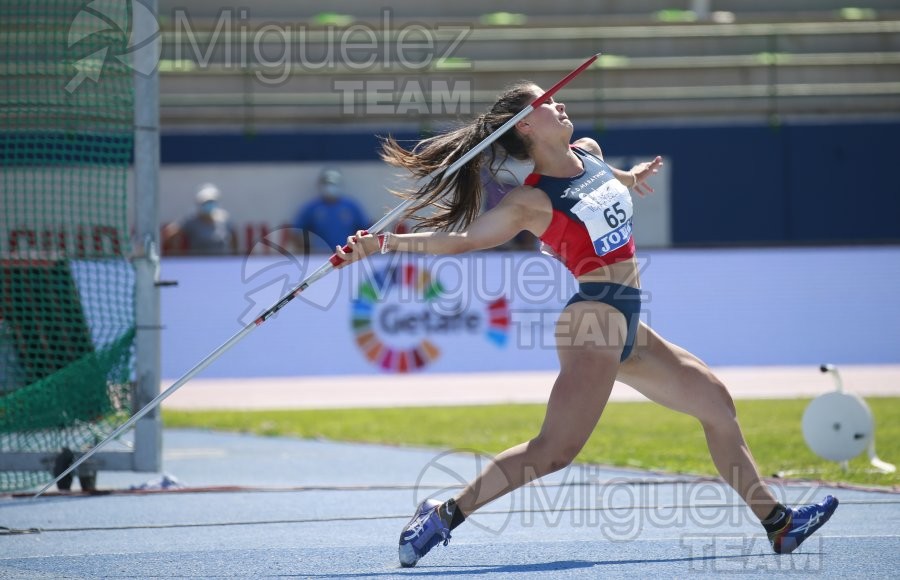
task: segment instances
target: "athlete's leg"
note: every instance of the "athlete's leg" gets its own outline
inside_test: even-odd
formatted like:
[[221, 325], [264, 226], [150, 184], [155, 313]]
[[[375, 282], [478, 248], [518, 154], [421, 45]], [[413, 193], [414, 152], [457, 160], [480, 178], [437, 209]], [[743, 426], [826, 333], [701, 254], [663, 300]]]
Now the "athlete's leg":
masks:
[[617, 310], [608, 305], [594, 302], [578, 302], [565, 308], [557, 325], [557, 346], [561, 369], [551, 393], [541, 431], [535, 438], [502, 452], [455, 498], [442, 504], [434, 500], [423, 502], [400, 534], [399, 557], [402, 566], [412, 566], [438, 543], [449, 541], [451, 531], [463, 518], [487, 503], [537, 478], [567, 466], [579, 452], [591, 434], [606, 404], [615, 379], [626, 331], [625, 317]]
[[665, 340], [642, 322], [639, 328], [635, 347], [631, 355], [619, 368], [618, 380], [628, 384], [650, 399], [671, 409], [697, 417], [702, 425], [713, 462], [721, 475], [740, 495], [761, 520], [769, 515], [777, 504], [777, 500], [762, 480], [754, 460], [741, 432], [732, 398], [723, 384], [701, 360], [684, 349]]
[[467, 515], [491, 501], [533, 480], [569, 465], [589, 438], [599, 419], [609, 397], [616, 375], [626, 329], [625, 318], [619, 311], [606, 304], [591, 302], [578, 302], [565, 308], [557, 325], [556, 338], [561, 370], [550, 395], [543, 424], [539, 434], [531, 440], [513, 447], [499, 454], [474, 481], [469, 484], [455, 500], [462, 513]]

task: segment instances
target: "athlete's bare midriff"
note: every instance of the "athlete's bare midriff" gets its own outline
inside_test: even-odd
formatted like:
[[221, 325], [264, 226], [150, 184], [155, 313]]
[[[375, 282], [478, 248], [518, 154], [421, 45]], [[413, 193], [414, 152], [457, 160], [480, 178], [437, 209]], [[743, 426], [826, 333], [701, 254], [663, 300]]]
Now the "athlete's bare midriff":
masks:
[[577, 277], [578, 282], [610, 282], [626, 286], [630, 286], [636, 288], [640, 288], [639, 270], [636, 256], [623, 261], [600, 267]]

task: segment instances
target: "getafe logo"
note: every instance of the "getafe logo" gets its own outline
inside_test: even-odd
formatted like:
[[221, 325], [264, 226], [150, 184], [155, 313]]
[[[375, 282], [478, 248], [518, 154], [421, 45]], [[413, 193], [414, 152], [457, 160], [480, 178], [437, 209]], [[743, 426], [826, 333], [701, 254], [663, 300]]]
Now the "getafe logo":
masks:
[[440, 357], [442, 352], [441, 345], [465, 335], [483, 338], [498, 347], [506, 346], [509, 321], [508, 304], [504, 296], [488, 304], [484, 310], [467, 308], [458, 303], [451, 308], [434, 308], [438, 300], [447, 294], [439, 281], [432, 279], [430, 273], [412, 264], [391, 265], [374, 274], [371, 279], [361, 283], [353, 303], [352, 324], [358, 348], [372, 364], [386, 371], [404, 373], [423, 369]]

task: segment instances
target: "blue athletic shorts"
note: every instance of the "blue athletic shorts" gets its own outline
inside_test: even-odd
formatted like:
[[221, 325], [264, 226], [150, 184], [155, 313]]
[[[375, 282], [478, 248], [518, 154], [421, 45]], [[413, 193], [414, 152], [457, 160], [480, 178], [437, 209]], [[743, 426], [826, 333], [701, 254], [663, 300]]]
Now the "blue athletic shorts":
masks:
[[620, 358], [620, 362], [625, 360], [632, 352], [640, 320], [641, 302], [641, 294], [640, 289], [615, 283], [601, 282], [589, 282], [579, 284], [579, 291], [568, 302], [566, 306], [583, 301], [593, 301], [607, 304], [618, 310], [625, 316], [627, 325], [627, 333], [624, 347]]

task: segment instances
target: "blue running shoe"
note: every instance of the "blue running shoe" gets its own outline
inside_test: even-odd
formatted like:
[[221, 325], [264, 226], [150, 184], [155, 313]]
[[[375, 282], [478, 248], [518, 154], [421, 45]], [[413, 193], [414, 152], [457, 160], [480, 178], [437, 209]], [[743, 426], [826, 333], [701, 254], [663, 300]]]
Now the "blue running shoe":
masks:
[[443, 503], [430, 498], [419, 505], [415, 514], [402, 531], [399, 542], [399, 559], [402, 567], [411, 567], [416, 565], [417, 561], [430, 551], [433, 547], [442, 542], [446, 546], [451, 538], [449, 524], [442, 519], [438, 509]]
[[802, 542], [810, 536], [828, 521], [838, 506], [838, 499], [828, 494], [821, 504], [813, 504], [789, 510], [787, 520], [783, 528], [768, 534], [769, 539], [775, 552], [779, 554], [789, 554], [798, 548]]

